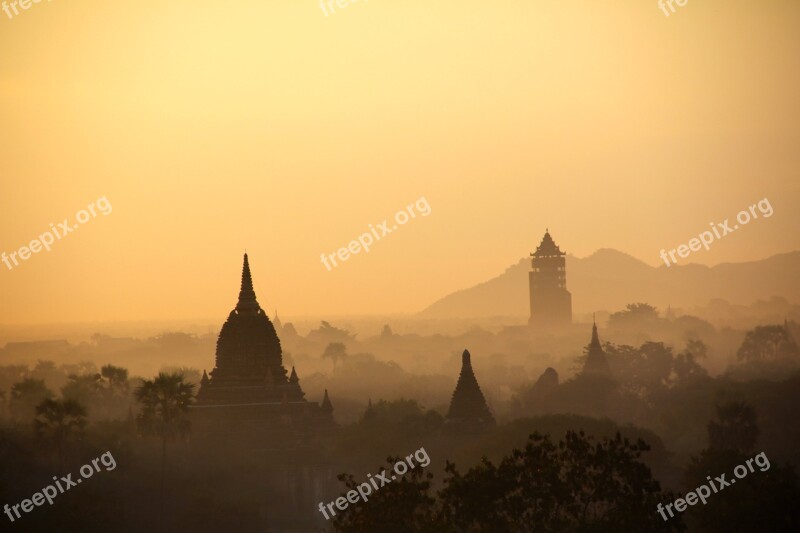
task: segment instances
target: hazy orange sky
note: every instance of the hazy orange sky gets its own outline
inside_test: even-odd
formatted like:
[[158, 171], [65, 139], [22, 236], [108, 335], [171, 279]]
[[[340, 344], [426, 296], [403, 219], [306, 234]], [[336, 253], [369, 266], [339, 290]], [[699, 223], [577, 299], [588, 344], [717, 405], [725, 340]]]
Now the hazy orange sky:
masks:
[[[800, 248], [800, 53], [800, 1], [693, 0], [666, 18], [655, 1], [484, 1], [376, 0], [355, 3], [326, 17], [315, 0], [214, 2], [205, 0], [116, 1], [60, 0], [36, 4], [12, 19], [0, 12], [0, 252], [11, 253], [103, 195], [114, 208], [11, 270], [0, 262], [0, 324], [224, 317], [235, 304], [243, 250], [249, 251], [259, 302], [284, 314], [347, 314], [418, 311], [441, 296], [493, 277], [535, 248], [547, 226], [562, 249], [581, 257], [603, 247], [617, 248], [655, 266], [660, 248], [673, 248], [763, 198], [769, 198], [775, 215], [755, 221], [688, 259], [702, 264], [754, 260]], [[329, 272], [320, 261], [320, 253], [331, 253], [424, 195], [432, 210]]]

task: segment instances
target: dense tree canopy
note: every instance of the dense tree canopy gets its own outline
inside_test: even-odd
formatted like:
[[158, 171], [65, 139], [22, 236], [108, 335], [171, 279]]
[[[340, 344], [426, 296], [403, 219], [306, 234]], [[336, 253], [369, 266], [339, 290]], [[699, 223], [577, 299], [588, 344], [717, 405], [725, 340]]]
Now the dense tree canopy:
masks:
[[776, 325], [758, 326], [752, 330], [748, 331], [742, 344], [737, 353], [739, 361], [763, 361], [797, 357], [800, 351], [785, 326]]
[[[680, 517], [665, 523], [655, 512], [657, 503], [672, 500], [674, 496], [663, 492], [647, 466], [640, 462], [641, 453], [650, 448], [642, 441], [633, 443], [619, 436], [596, 441], [582, 432], [569, 431], [563, 440], [555, 443], [547, 436], [532, 434], [523, 449], [515, 449], [496, 465], [487, 459], [462, 475], [452, 463], [447, 463], [445, 485], [435, 498], [430, 494], [432, 476], [419, 469], [411, 470], [403, 480], [383, 487], [367, 502], [356, 503], [334, 519], [336, 531], [349, 532], [374, 531], [466, 531], [495, 533], [525, 531], [564, 532], [623, 531], [682, 531], [684, 527]], [[349, 475], [341, 475], [348, 489], [354, 489], [359, 482]]]

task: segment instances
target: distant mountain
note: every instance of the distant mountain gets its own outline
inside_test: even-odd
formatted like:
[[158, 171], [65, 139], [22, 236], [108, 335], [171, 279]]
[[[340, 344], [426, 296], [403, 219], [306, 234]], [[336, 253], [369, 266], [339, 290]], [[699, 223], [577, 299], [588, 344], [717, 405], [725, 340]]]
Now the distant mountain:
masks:
[[[725, 263], [711, 267], [694, 264], [652, 267], [624, 253], [611, 249], [601, 249], [586, 258], [566, 257], [567, 287], [572, 294], [573, 313], [584, 313], [599, 310], [617, 311], [634, 302], [645, 302], [664, 310], [668, 304], [674, 307], [687, 307], [705, 305], [712, 299], [719, 298], [738, 304], [749, 304], [756, 300], [781, 296], [792, 302], [800, 302], [800, 251], [776, 255], [763, 260], [744, 263]], [[510, 267], [501, 275], [472, 287], [458, 291], [439, 300], [421, 312], [418, 316], [426, 318], [470, 318], [494, 316], [529, 316], [528, 277], [531, 259], [525, 258]]]

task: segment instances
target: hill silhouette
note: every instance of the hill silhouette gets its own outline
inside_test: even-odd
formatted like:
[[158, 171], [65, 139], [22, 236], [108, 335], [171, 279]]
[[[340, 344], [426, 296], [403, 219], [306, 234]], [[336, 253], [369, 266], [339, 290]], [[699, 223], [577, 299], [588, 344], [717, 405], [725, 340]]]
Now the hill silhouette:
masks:
[[[632, 302], [647, 302], [660, 308], [670, 305], [674, 307], [687, 307], [705, 305], [712, 299], [720, 298], [734, 304], [749, 304], [756, 300], [781, 296], [792, 302], [800, 302], [800, 278], [796, 274], [800, 269], [800, 251], [775, 255], [762, 260], [743, 263], [724, 263], [711, 267], [694, 264], [653, 267], [625, 253], [612, 249], [600, 249], [583, 259], [568, 254], [566, 261], [568, 290], [572, 293], [574, 313], [586, 313], [598, 310], [617, 310]], [[496, 316], [512, 316], [527, 317], [529, 313], [528, 278], [530, 258], [523, 258], [496, 277], [472, 287], [455, 292], [440, 299], [419, 313], [420, 318], [470, 318]]]

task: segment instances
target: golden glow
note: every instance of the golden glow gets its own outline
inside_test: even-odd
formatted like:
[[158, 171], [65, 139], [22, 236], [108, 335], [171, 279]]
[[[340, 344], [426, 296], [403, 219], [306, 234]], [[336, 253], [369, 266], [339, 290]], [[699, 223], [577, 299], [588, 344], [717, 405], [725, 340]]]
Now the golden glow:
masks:
[[[610, 246], [657, 266], [659, 249], [673, 247], [767, 196], [776, 214], [716, 243], [711, 251], [692, 254], [691, 261], [707, 264], [758, 259], [798, 248], [800, 112], [800, 3], [790, 0], [747, 3], [691, 2], [668, 18], [651, 2], [369, 0], [325, 16], [315, 0], [90, 2], [85, 0], [56, 0], [38, 4], [11, 20], [0, 12], [0, 191], [0, 251], [11, 252], [103, 195], [115, 209], [10, 272], [0, 263], [0, 323], [224, 317], [235, 302], [243, 250], [249, 251], [259, 302], [286, 315], [417, 311], [443, 295], [490, 278], [534, 249], [547, 225], [561, 248], [580, 257]], [[433, 211], [330, 273], [321, 258], [424, 195]]]

